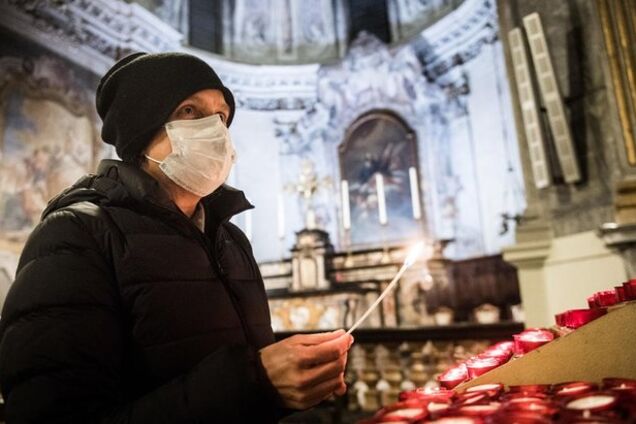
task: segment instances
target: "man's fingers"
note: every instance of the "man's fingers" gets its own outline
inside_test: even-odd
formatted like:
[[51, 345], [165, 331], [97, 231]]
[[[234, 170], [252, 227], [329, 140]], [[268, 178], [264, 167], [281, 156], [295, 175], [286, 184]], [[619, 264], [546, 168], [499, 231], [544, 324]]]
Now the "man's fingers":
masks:
[[305, 345], [311, 345], [320, 344], [337, 338], [345, 334], [344, 330], [340, 329], [335, 331], [329, 332], [310, 334], [300, 334], [295, 336], [296, 342]]
[[334, 394], [338, 396], [342, 396], [346, 393], [347, 389], [346, 383], [342, 382], [341, 382], [339, 387], [334, 391]]
[[339, 376], [333, 379], [325, 381], [312, 388], [311, 392], [307, 393], [301, 400], [301, 402], [306, 404], [305, 408], [313, 406], [317, 404], [330, 396], [333, 392], [339, 388], [341, 384], [341, 380]]
[[332, 379], [342, 374], [346, 365], [347, 355], [346, 353], [337, 359], [337, 360], [319, 365], [315, 367], [307, 369], [302, 372], [302, 376], [303, 386], [310, 387]]
[[302, 352], [299, 359], [299, 365], [302, 367], [309, 367], [337, 360], [340, 357], [347, 352], [351, 344], [352, 340], [351, 336], [342, 335], [339, 337], [320, 344], [306, 346], [300, 351]]

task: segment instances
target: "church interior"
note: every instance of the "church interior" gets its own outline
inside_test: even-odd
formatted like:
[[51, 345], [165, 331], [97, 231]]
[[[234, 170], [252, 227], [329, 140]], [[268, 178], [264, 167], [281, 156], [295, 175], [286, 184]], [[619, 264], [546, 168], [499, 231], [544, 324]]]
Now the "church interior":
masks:
[[[1, 0], [0, 9], [0, 303], [10, 290], [23, 246], [50, 199], [108, 158], [116, 158], [115, 149], [100, 140], [101, 122], [93, 104], [99, 79], [116, 61], [133, 52], [187, 52], [207, 62], [234, 93], [237, 111], [230, 132], [238, 157], [226, 183], [241, 190], [255, 207], [232, 218], [250, 241], [265, 284], [273, 329], [278, 340], [296, 334], [351, 328], [391, 285], [385, 296], [356, 329], [346, 371], [347, 395], [283, 419], [285, 423], [425, 422], [424, 417], [443, 417], [447, 408], [458, 415], [467, 396], [439, 401], [443, 411], [426, 409], [427, 398], [447, 389], [488, 386], [488, 400], [472, 422], [522, 422], [482, 420], [507, 402], [491, 385], [512, 387], [582, 381], [611, 393], [611, 378], [622, 378], [630, 389], [607, 422], [634, 422], [636, 397], [636, 279], [636, 2], [621, 0]], [[470, 364], [498, 343], [515, 341], [503, 365], [473, 372]], [[587, 317], [585, 323], [568, 324], [569, 312]], [[461, 363], [469, 375], [450, 381]]]

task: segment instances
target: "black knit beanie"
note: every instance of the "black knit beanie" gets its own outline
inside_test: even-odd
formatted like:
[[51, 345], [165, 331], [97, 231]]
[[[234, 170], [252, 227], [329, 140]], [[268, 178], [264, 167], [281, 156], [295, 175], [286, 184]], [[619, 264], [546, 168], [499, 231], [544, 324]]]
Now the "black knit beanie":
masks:
[[101, 136], [106, 143], [114, 145], [117, 153], [124, 161], [133, 162], [146, 147], [156, 132], [164, 125], [175, 108], [184, 100], [194, 93], [207, 88], [221, 90], [230, 109], [230, 113], [227, 122], [229, 127], [234, 115], [235, 107], [234, 98], [230, 90], [226, 88], [212, 68], [202, 60], [192, 55], [180, 53], [162, 53], [158, 54], [136, 53], [119, 60], [102, 78], [96, 91], [96, 105], [98, 113], [103, 121]]

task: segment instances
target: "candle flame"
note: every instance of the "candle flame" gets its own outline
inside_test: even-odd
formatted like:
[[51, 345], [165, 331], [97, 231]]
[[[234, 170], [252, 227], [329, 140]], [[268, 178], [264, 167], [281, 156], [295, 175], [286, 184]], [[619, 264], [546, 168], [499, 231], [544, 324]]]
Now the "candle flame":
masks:
[[410, 249], [408, 254], [404, 262], [405, 267], [410, 267], [422, 254], [424, 250], [424, 242], [419, 242], [416, 244]]

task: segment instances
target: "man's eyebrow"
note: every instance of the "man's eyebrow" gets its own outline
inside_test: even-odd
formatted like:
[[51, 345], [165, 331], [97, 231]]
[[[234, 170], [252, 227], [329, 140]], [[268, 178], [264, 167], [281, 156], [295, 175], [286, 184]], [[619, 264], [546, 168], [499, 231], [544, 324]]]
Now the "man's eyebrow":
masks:
[[224, 103], [221, 107], [221, 109], [225, 112], [226, 112], [227, 115], [229, 115], [231, 110], [229, 106], [230, 105], [228, 105]]

